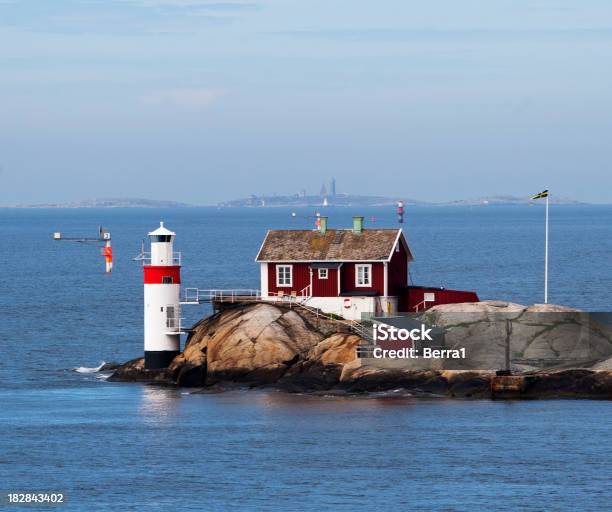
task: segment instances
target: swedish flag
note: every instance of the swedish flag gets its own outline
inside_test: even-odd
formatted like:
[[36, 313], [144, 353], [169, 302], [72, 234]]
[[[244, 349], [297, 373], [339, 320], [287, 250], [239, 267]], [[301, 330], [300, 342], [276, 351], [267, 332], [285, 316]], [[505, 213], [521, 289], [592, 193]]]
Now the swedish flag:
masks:
[[549, 193], [548, 189], [545, 190], [533, 196], [532, 199], [538, 199], [548, 197]]

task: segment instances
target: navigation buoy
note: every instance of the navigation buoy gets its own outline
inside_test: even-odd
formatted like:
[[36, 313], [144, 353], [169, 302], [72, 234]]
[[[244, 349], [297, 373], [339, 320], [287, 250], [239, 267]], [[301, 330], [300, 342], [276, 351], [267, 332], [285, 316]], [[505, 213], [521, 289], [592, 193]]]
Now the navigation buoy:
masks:
[[404, 219], [404, 202], [400, 200], [399, 202], [398, 200], [397, 207], [398, 223], [403, 223]]
[[180, 336], [181, 332], [180, 311], [180, 254], [173, 253], [173, 245], [175, 233], [169, 230], [160, 221], [160, 227], [156, 230], [149, 233], [151, 244], [150, 257], [143, 253], [144, 285], [144, 343], [145, 369], [153, 369], [166, 368], [180, 351]]
[[102, 254], [105, 258], [105, 269], [106, 273], [111, 273], [113, 266], [113, 255], [112, 248], [110, 240], [108, 240], [105, 245], [102, 249]]

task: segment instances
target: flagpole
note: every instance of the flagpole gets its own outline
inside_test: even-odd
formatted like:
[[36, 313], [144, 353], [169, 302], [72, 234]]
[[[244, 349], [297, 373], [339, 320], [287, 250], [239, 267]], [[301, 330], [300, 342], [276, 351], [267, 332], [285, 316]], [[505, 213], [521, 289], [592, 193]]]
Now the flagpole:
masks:
[[545, 264], [544, 287], [544, 304], [548, 304], [548, 262], [549, 240], [549, 197], [547, 193], [546, 197], [545, 216]]

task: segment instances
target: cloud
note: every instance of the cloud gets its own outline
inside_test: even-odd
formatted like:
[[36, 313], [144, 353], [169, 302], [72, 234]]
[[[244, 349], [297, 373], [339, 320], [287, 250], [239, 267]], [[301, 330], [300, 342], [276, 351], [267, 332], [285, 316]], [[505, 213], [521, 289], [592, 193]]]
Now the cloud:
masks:
[[177, 88], [163, 91], [155, 91], [148, 93], [141, 98], [142, 102], [146, 104], [168, 106], [191, 109], [201, 109], [206, 108], [219, 98], [225, 95], [226, 91], [218, 89]]

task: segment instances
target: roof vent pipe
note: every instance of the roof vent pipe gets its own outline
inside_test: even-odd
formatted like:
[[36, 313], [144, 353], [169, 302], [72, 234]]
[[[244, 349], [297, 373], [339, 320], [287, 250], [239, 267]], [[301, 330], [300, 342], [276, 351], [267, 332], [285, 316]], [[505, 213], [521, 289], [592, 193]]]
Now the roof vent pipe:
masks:
[[328, 217], [326, 216], [320, 216], [319, 219], [320, 220], [319, 227], [320, 233], [321, 235], [325, 235], [327, 231], [327, 227]]
[[364, 216], [353, 216], [353, 233], [356, 234], [361, 234], [363, 231]]

